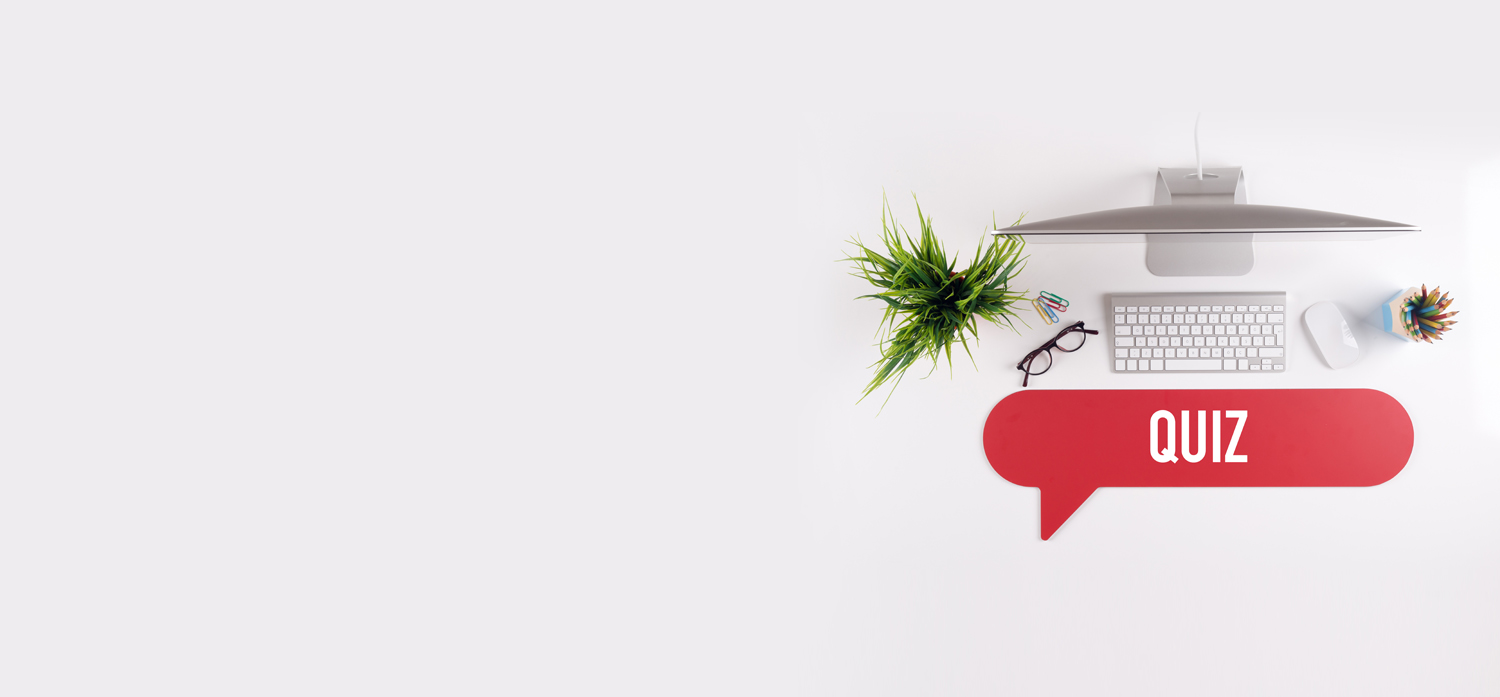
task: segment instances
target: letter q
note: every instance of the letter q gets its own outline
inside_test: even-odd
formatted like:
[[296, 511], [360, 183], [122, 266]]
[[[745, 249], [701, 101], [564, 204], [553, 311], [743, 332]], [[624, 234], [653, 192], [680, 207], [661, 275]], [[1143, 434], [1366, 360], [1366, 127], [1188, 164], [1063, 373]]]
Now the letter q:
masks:
[[[1151, 456], [1157, 463], [1177, 462], [1178, 458], [1175, 455], [1176, 438], [1175, 427], [1175, 418], [1171, 411], [1157, 410], [1151, 418], [1151, 434], [1150, 438]], [[1161, 420], [1166, 420], [1166, 440], [1167, 448], [1159, 448], [1158, 425]]]

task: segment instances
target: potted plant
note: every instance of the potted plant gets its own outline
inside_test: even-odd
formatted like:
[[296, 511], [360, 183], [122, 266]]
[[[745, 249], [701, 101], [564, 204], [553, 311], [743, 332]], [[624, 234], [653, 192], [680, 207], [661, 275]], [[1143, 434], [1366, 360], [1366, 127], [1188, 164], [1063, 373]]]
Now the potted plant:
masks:
[[859, 251], [843, 260], [855, 263], [852, 275], [863, 278], [881, 291], [859, 298], [875, 298], [887, 304], [878, 332], [881, 357], [872, 366], [878, 369], [860, 399], [894, 379], [891, 394], [911, 365], [923, 356], [932, 359], [934, 371], [941, 354], [947, 357], [952, 372], [952, 346], [956, 339], [974, 363], [967, 341], [969, 332], [977, 336], [979, 318], [1017, 331], [1012, 322], [1019, 317], [1012, 309], [1015, 302], [1024, 298], [1025, 291], [1011, 291], [1010, 282], [1023, 266], [1024, 241], [1018, 236], [992, 234], [987, 248], [982, 240], [969, 267], [957, 270], [957, 257], [950, 261], [933, 231], [931, 219], [923, 216], [918, 202], [917, 209], [920, 226], [919, 240], [914, 240], [896, 220], [887, 200], [883, 198], [882, 229], [883, 254], [856, 238], [850, 241]]

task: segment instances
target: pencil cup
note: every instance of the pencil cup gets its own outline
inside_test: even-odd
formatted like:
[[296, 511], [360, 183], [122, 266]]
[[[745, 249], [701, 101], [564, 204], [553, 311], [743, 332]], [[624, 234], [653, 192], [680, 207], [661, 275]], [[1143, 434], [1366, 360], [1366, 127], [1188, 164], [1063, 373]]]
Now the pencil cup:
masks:
[[1439, 286], [1434, 286], [1430, 292], [1425, 284], [1420, 289], [1412, 288], [1397, 294], [1380, 309], [1382, 329], [1387, 333], [1409, 341], [1419, 341], [1430, 344], [1441, 340], [1459, 322], [1455, 318], [1460, 312], [1453, 307], [1454, 299], [1449, 292], [1443, 292]]
[[1411, 334], [1406, 316], [1406, 305], [1409, 300], [1422, 294], [1418, 288], [1413, 287], [1398, 292], [1378, 309], [1376, 313], [1377, 323], [1387, 335], [1395, 337], [1405, 342], [1416, 342]]

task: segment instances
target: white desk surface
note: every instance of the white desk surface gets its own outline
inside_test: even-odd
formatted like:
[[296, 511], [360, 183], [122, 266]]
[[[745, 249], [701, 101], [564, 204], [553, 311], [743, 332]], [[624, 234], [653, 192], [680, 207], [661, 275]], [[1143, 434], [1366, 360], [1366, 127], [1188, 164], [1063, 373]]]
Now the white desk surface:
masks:
[[[1210, 148], [1214, 163], [1246, 167], [1251, 202], [1319, 208], [1419, 224], [1423, 233], [1380, 241], [1258, 244], [1255, 270], [1240, 278], [1160, 278], [1145, 271], [1143, 245], [1033, 245], [1019, 286], [1058, 293], [1073, 302], [1065, 319], [1104, 328], [1103, 295], [1112, 292], [1286, 290], [1290, 300], [1289, 370], [1284, 374], [1116, 374], [1108, 371], [1109, 344], [1096, 338], [1032, 381], [1033, 389], [1371, 387], [1390, 393], [1406, 407], [1415, 425], [1416, 447], [1404, 472], [1383, 486], [1359, 489], [1100, 489], [1050, 540], [1038, 539], [1038, 491], [1005, 483], [988, 467], [979, 436], [988, 409], [1021, 386], [1014, 362], [1054, 333], [1026, 306], [1021, 334], [982, 326], [973, 368], [964, 357], [925, 380], [914, 370], [877, 418], [883, 395], [852, 405], [867, 378], [879, 305], [851, 298], [869, 291], [858, 278], [817, 278], [817, 316], [808, 326], [821, 362], [793, 409], [799, 506], [814, 553], [819, 637], [815, 676], [856, 693], [961, 692], [999, 673], [1011, 694], [1118, 693], [1117, 676], [1159, 675], [1162, 682], [1131, 694], [1188, 693], [1227, 674], [1250, 675], [1238, 684], [1249, 693], [1276, 693], [1336, 674], [1356, 693], [1405, 693], [1497, 687], [1473, 662], [1499, 651], [1500, 581], [1500, 362], [1495, 359], [1500, 226], [1500, 152], [1493, 137], [1467, 152], [1457, 144], [1478, 128], [1422, 139], [1423, 124], [1364, 123], [1353, 131], [1386, 129], [1399, 161], [1374, 146], [1365, 150], [1332, 118], [1266, 127], [1251, 117], [1223, 117], [1214, 130], [1235, 133], [1233, 146]], [[951, 252], [967, 259], [992, 208], [1003, 224], [1025, 209], [1036, 219], [1149, 202], [1155, 166], [1183, 166], [1192, 144], [1146, 120], [1092, 126], [1007, 119], [911, 119], [810, 124], [800, 189], [808, 247], [833, 250], [842, 236], [877, 240], [882, 186], [903, 223], [915, 230], [914, 190]], [[1364, 356], [1350, 369], [1331, 371], [1310, 343], [1300, 315], [1315, 301], [1332, 300], [1350, 317], [1367, 315], [1399, 289], [1437, 283], [1456, 294], [1464, 323], [1440, 346], [1406, 344], [1354, 323]], [[1338, 150], [1347, 177], [1318, 177], [1327, 150]], [[1074, 142], [1049, 140], [1066, 130]]]
[[[1500, 695], [1500, 339], [1500, 135], [1494, 115], [1398, 113], [1387, 107], [1494, 98], [1494, 23], [1431, 3], [1355, 13], [1251, 4], [998, 3], [819, 6], [815, 3], [296, 3], [15, 3], [0, 23], [0, 679], [0, 695], [1329, 695]], [[1203, 109], [1203, 164], [1244, 166], [1251, 202], [1315, 208], [1423, 225], [1422, 236], [1367, 243], [1262, 245], [1255, 272], [1239, 279], [1160, 279], [1145, 273], [1140, 246], [1035, 246], [1019, 283], [1074, 299], [1073, 317], [1101, 324], [1104, 292], [1283, 288], [1297, 311], [1320, 299], [1359, 311], [1412, 284], [1454, 290], [1464, 323], [1443, 346], [1404, 346], [1360, 329], [1367, 356], [1346, 372], [1322, 367], [1294, 321], [1286, 375], [1111, 375], [1102, 342], [1062, 359], [1037, 388], [1370, 386], [1401, 399], [1417, 426], [1412, 461], [1394, 481], [1368, 489], [1101, 489], [1048, 543], [1038, 540], [1038, 492], [1001, 481], [980, 450], [984, 415], [1021, 382], [1012, 364], [1051, 332], [984, 327], [971, 365], [908, 378], [878, 418], [879, 396], [859, 405], [881, 308], [841, 262], [847, 237], [877, 238], [881, 190], [910, 227], [914, 191], [952, 253], [969, 256], [987, 224], [1149, 204], [1155, 168], [1191, 164], [1193, 113], [1129, 113], [1128, 101], [1189, 100]], [[1298, 109], [1298, 113], [1225, 115], [1212, 99]], [[1308, 115], [1307, 104], [1363, 111]]]

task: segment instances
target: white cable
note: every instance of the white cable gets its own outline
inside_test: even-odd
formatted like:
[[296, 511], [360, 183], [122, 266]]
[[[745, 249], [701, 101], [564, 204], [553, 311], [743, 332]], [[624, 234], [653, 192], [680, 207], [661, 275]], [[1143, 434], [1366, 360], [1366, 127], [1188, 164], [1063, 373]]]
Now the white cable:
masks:
[[1198, 181], [1203, 182], [1203, 172], [1200, 149], [1199, 148], [1199, 124], [1201, 121], [1201, 112], [1198, 112], [1195, 122], [1194, 137], [1195, 153], [1195, 157], [1197, 161], [1197, 165]]

